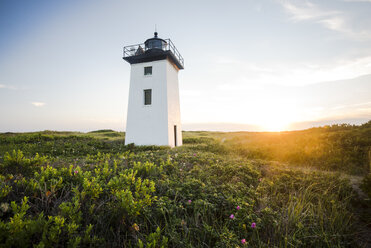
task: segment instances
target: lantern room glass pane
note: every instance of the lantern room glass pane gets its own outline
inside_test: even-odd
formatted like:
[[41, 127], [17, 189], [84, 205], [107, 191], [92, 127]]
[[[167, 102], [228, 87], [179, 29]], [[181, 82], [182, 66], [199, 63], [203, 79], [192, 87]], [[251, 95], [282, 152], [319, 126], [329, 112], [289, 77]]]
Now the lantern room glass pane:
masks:
[[165, 43], [161, 40], [159, 40], [153, 39], [155, 40], [151, 40], [146, 43], [146, 48], [148, 49], [152, 49], [156, 48], [157, 49], [162, 49], [163, 47], [163, 43]]

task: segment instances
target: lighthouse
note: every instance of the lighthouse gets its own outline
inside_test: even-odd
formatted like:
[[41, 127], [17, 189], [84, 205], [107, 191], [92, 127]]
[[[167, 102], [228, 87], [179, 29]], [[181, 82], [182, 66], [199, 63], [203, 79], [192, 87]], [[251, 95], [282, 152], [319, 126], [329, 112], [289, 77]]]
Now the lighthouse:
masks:
[[127, 122], [125, 140], [125, 144], [133, 143], [136, 145], [163, 145], [173, 147], [182, 145], [182, 138], [180, 114], [178, 71], [184, 69], [184, 60], [170, 39], [162, 39], [158, 37], [158, 33], [156, 31], [153, 38], [149, 38], [142, 44], [133, 45], [124, 47], [123, 52], [123, 59], [131, 65], [130, 79], [129, 98], [127, 117]]

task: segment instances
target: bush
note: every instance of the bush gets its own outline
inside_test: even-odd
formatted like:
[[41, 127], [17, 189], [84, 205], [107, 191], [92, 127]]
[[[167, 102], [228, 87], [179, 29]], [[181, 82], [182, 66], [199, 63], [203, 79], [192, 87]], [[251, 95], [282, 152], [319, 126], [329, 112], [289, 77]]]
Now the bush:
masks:
[[[0, 141], [0, 155], [5, 154], [0, 166], [0, 246], [9, 247], [185, 247], [350, 247], [360, 247], [357, 223], [353, 217], [356, 213], [351, 205], [354, 195], [348, 181], [333, 173], [313, 172], [309, 170], [294, 169], [279, 163], [248, 159], [245, 154], [257, 156], [259, 150], [269, 159], [278, 156], [275, 149], [262, 145], [243, 147], [239, 151], [235, 142], [247, 142], [242, 137], [225, 141], [221, 133], [191, 133], [186, 145], [172, 149], [168, 147], [123, 145], [123, 141], [114, 138], [88, 137], [84, 134], [48, 132], [33, 134], [6, 134]], [[281, 159], [291, 159], [295, 153], [294, 161], [307, 161], [300, 145], [290, 145], [293, 151], [282, 150]], [[280, 139], [265, 137], [275, 144], [280, 144]], [[307, 147], [307, 152], [313, 156], [317, 148], [312, 151]], [[108, 134], [112, 131], [101, 131], [95, 134]], [[47, 158], [38, 154], [48, 154]], [[319, 154], [318, 161], [323, 157]]]
[[21, 174], [24, 176], [31, 176], [34, 172], [39, 170], [41, 166], [45, 164], [47, 160], [47, 156], [40, 156], [36, 153], [35, 157], [29, 159], [24, 157], [23, 152], [19, 150], [17, 151], [13, 150], [12, 154], [7, 153], [5, 154], [3, 163], [1, 165], [0, 163], [1, 168], [5, 173], [12, 174]]

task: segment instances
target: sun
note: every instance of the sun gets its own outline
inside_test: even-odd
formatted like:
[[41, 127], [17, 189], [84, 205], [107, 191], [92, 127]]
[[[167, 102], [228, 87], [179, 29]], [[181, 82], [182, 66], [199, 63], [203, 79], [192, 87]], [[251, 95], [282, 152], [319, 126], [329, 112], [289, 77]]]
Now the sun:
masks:
[[273, 104], [269, 106], [264, 106], [256, 107], [259, 109], [259, 113], [254, 121], [256, 125], [260, 127], [261, 131], [269, 131], [276, 132], [289, 130], [291, 124], [298, 121], [294, 118], [298, 117], [294, 108], [289, 106], [275, 105]]
[[259, 126], [262, 130], [263, 131], [274, 132], [278, 132], [288, 130], [289, 126], [291, 123], [285, 120], [275, 119], [270, 119], [272, 120], [267, 120], [267, 121], [261, 124], [259, 124]]
[[304, 111], [291, 99], [282, 99], [277, 96], [275, 97], [270, 95], [263, 98], [263, 97], [250, 98], [240, 102], [240, 104], [233, 108], [227, 105], [223, 106], [225, 108], [220, 110], [227, 113], [220, 116], [219, 122], [225, 122], [225, 119], [232, 123], [238, 123], [248, 125], [248, 130], [253, 131], [260, 131], [275, 132], [292, 130], [293, 124], [304, 121], [306, 116]]

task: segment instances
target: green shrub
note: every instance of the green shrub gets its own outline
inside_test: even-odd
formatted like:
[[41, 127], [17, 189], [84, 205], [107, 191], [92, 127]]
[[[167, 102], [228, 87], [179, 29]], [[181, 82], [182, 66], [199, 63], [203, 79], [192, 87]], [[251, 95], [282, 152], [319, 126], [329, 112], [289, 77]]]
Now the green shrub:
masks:
[[[116, 132], [108, 130], [89, 134], [46, 132], [23, 134], [0, 134], [0, 168], [0, 247], [228, 247], [361, 247], [357, 218], [352, 217], [357, 214], [352, 205], [354, 195], [348, 181], [330, 170], [343, 170], [344, 160], [355, 169], [364, 158], [355, 159], [355, 154], [363, 154], [356, 137], [348, 136], [353, 127], [341, 127], [290, 134], [255, 134], [243, 135], [202, 132], [185, 132], [185, 145], [172, 149], [168, 147], [124, 145], [123, 140], [102, 136]], [[299, 164], [289, 166], [285, 164], [250, 159], [256, 157]], [[296, 165], [309, 165], [322, 170], [296, 169]], [[342, 154], [338, 152], [353, 146], [353, 151]], [[365, 178], [364, 185], [368, 185], [369, 179]], [[309, 144], [304, 143], [312, 139], [316, 140]], [[49, 156], [43, 158], [35, 153]], [[347, 133], [344, 137], [339, 132]], [[240, 242], [244, 239], [246, 244]]]
[[22, 151], [18, 150], [18, 151], [13, 150], [12, 154], [7, 153], [5, 154], [3, 163], [1, 165], [0, 163], [1, 168], [5, 173], [12, 174], [21, 174], [24, 176], [30, 176], [36, 171], [40, 170], [40, 166], [44, 165], [46, 163], [47, 157], [43, 156], [38, 156], [40, 155], [36, 153], [35, 157], [29, 159], [24, 156]]

